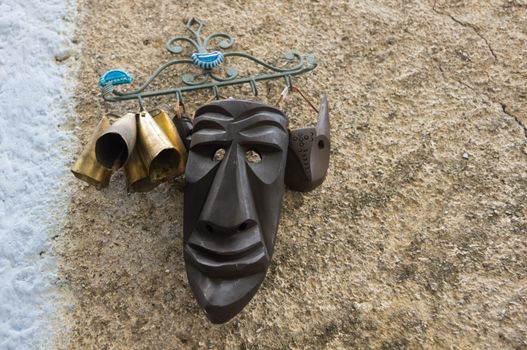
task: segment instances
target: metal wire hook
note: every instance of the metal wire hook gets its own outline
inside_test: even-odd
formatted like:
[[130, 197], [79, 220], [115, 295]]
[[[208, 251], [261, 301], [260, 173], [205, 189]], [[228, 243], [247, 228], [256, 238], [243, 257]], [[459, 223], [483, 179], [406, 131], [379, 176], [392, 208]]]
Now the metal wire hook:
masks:
[[143, 99], [141, 95], [138, 95], [137, 98], [138, 98], [138, 102], [140, 107], [140, 112], [142, 112], [146, 110], [145, 108]]
[[217, 100], [218, 99], [220, 98], [219, 90], [217, 85], [213, 85], [212, 88], [213, 94]]
[[249, 83], [251, 87], [252, 92], [254, 96], [258, 96], [258, 91], [255, 79], [251, 79]]
[[182, 117], [182, 115], [180, 107], [183, 107], [183, 113], [186, 113], [185, 107], [183, 103], [179, 100], [179, 97], [176, 97], [176, 105], [174, 109], [175, 109], [176, 117], [179, 119], [183, 118]]

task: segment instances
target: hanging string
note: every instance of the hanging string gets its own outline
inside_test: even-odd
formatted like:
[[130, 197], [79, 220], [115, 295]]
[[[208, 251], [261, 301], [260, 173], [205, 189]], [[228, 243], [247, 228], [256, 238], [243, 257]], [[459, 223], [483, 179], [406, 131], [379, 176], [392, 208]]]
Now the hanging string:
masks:
[[276, 102], [276, 106], [279, 107], [280, 103], [286, 99], [288, 95], [289, 91], [297, 92], [303, 98], [305, 102], [307, 102], [310, 107], [311, 107], [318, 115], [319, 111], [308, 98], [306, 94], [299, 88], [295, 86], [286, 86], [280, 95], [278, 101]]

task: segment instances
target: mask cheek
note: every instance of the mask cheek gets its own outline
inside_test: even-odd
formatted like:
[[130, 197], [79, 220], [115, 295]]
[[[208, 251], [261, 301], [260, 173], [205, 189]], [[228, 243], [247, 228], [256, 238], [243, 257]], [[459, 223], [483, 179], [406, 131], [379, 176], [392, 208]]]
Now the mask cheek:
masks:
[[202, 154], [195, 152], [191, 152], [188, 159], [186, 167], [185, 178], [187, 183], [194, 183], [198, 181], [218, 166], [221, 163], [212, 159], [210, 155]]

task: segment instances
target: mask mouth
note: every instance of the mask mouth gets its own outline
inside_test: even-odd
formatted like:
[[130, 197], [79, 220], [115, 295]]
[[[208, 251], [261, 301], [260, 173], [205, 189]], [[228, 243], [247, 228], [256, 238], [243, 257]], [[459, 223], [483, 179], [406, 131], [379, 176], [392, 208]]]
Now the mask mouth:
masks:
[[253, 225], [250, 229], [234, 233], [227, 236], [216, 233], [214, 234], [200, 230], [194, 230], [185, 247], [185, 254], [188, 262], [203, 274], [210, 277], [233, 278], [245, 276], [261, 272], [265, 272], [270, 260], [263, 242], [258, 225]]

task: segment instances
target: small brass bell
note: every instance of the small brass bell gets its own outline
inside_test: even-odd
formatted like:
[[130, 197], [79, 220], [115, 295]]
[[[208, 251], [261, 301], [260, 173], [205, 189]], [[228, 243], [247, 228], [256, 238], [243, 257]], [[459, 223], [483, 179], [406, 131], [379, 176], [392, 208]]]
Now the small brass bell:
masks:
[[138, 152], [148, 172], [151, 181], [155, 182], [164, 180], [177, 175], [179, 171], [179, 165], [182, 159], [181, 155], [164, 132], [148, 112], [144, 111], [138, 115]]
[[110, 121], [105, 115], [98, 124], [93, 134], [77, 160], [71, 169], [72, 173], [78, 178], [94, 186], [98, 189], [101, 189], [107, 187], [109, 183], [112, 171], [104, 167], [96, 159], [95, 147], [96, 141], [102, 133], [110, 127]]
[[127, 163], [125, 164], [124, 169], [127, 187], [127, 191], [130, 193], [137, 192], [147, 192], [155, 188], [161, 182], [155, 182], [150, 180], [147, 169], [140, 157], [137, 148], [135, 148], [132, 153]]
[[135, 146], [137, 130], [136, 123], [136, 114], [132, 113], [127, 113], [107, 129], [96, 141], [95, 150], [98, 162], [107, 168], [116, 170], [124, 165], [132, 153]]
[[176, 171], [173, 176], [179, 176], [185, 173], [185, 167], [187, 159], [187, 152], [184, 144], [179, 134], [177, 129], [172, 120], [166, 111], [161, 108], [154, 116], [154, 120], [163, 131], [170, 141], [180, 156], [179, 164]]

